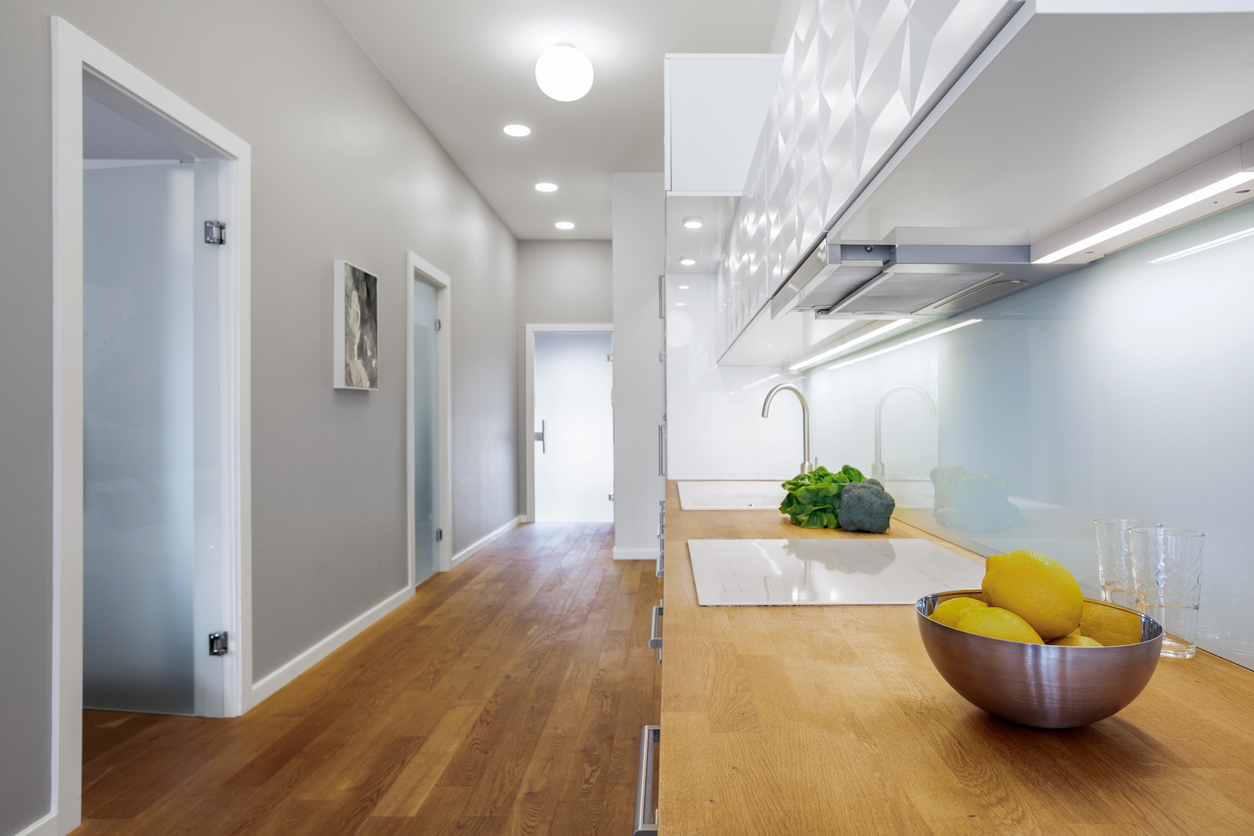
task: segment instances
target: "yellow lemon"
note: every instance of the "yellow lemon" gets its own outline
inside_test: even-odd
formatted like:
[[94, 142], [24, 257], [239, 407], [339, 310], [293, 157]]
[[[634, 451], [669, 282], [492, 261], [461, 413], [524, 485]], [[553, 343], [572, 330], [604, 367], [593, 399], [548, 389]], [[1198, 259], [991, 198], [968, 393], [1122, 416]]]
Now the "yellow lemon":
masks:
[[1103, 646], [1101, 643], [1091, 638], [1072, 634], [1069, 634], [1060, 638], [1048, 642], [1049, 645], [1071, 647], [1099, 647]]
[[968, 597], [960, 597], [950, 599], [938, 605], [931, 615], [931, 619], [950, 627], [955, 627], [963, 614], [970, 608], [983, 608], [988, 606], [984, 602]]
[[1138, 614], [1126, 609], [1089, 602], [1084, 602], [1081, 625], [1082, 632], [1105, 646], [1112, 646], [1139, 643], [1142, 639], [1142, 624]]
[[1084, 597], [1076, 579], [1063, 565], [1045, 555], [1025, 550], [1017, 550], [1000, 555], [990, 556], [986, 562], [986, 572], [982, 584], [985, 599], [990, 606], [1010, 610], [1028, 623], [1043, 640], [1049, 640], [1067, 635], [1080, 625]]
[[1006, 609], [985, 606], [968, 608], [957, 623], [957, 629], [994, 638], [1027, 643], [1043, 644], [1042, 639], [1024, 619]]

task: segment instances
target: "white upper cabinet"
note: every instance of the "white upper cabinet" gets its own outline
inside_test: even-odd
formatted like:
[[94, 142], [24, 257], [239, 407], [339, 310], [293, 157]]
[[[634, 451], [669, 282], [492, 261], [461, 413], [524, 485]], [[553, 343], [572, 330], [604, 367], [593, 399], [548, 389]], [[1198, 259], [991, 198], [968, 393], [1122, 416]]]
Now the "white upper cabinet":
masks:
[[824, 238], [853, 245], [1030, 247], [1030, 262], [1077, 264], [1254, 196], [1244, 185], [1099, 242], [1090, 239], [1185, 195], [1254, 171], [1240, 145], [1254, 136], [1254, 0], [804, 0], [724, 245], [718, 271], [720, 355], [777, 364], [798, 341], [806, 348], [799, 324], [782, 337], [769, 327], [772, 295], [804, 291], [783, 284]]
[[744, 188], [749, 167], [778, 83], [783, 56], [771, 54], [695, 54], [665, 56], [665, 179], [667, 192], [679, 196], [739, 196]]

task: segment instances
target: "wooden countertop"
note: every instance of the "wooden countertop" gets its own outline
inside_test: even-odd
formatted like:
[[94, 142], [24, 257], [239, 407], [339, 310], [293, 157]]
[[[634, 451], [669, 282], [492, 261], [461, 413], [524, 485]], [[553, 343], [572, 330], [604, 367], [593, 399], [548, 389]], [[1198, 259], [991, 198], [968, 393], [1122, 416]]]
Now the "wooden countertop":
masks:
[[[667, 483], [664, 643], [658, 807], [661, 836], [753, 834], [1086, 834], [1254, 834], [1254, 673], [1203, 651], [1193, 660], [1162, 660], [1146, 691], [1119, 714], [1085, 728], [1061, 731], [1034, 730], [997, 720], [964, 700], [941, 679], [922, 648], [912, 607], [698, 607], [687, 539], [878, 536], [798, 529], [784, 517], [765, 511], [681, 512], [675, 482]], [[981, 562], [971, 554], [896, 520], [884, 537], [924, 537]]]

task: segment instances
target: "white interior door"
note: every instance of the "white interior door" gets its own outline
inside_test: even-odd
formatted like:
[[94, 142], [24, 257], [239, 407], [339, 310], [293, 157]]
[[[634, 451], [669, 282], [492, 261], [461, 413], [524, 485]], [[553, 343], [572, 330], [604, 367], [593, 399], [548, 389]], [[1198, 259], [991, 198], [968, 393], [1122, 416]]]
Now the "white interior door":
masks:
[[613, 490], [613, 439], [611, 334], [607, 332], [539, 332], [535, 334], [535, 355], [534, 430], [544, 438], [535, 442], [535, 507], [537, 520], [590, 521], [613, 521], [613, 505], [609, 498]]

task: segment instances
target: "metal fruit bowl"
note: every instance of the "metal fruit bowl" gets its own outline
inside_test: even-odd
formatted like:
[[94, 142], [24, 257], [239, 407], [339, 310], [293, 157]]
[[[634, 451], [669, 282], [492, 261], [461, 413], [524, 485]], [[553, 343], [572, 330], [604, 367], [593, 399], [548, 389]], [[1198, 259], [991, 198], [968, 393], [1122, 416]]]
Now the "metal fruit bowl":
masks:
[[1106, 719], [1132, 702], [1149, 682], [1160, 657], [1163, 629], [1157, 621], [1133, 610], [1086, 598], [1086, 604], [1110, 608], [1140, 618], [1141, 639], [1138, 643], [1092, 648], [1037, 645], [1003, 640], [961, 631], [931, 620], [929, 616], [939, 604], [953, 597], [969, 597], [984, 601], [981, 589], [943, 592], [926, 596], [916, 603], [916, 616], [923, 643], [938, 672], [961, 696], [992, 715], [1025, 726], [1053, 729], [1078, 727]]

